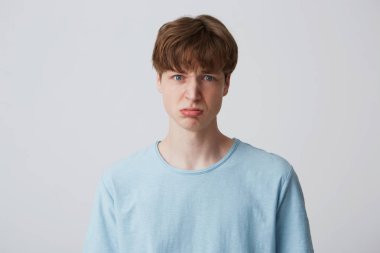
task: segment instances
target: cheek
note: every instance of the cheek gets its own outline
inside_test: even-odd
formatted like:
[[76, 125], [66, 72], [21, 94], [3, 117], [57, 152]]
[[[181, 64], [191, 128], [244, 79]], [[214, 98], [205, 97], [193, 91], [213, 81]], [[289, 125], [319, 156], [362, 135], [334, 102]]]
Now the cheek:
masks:
[[215, 106], [216, 111], [219, 112], [222, 106], [222, 99], [221, 98], [217, 100]]
[[176, 106], [176, 100], [174, 96], [172, 95], [168, 95], [168, 93], [164, 93], [162, 99], [163, 99], [163, 103], [166, 111], [169, 113], [171, 113], [169, 112], [175, 110]]
[[214, 94], [213, 96], [209, 97], [209, 102], [210, 100], [209, 104], [211, 108], [210, 108], [212, 111], [219, 112], [220, 109], [222, 105], [222, 96], [219, 94]]
[[167, 112], [170, 107], [170, 99], [167, 95], [163, 94], [162, 98], [163, 104], [166, 110], [167, 110]]

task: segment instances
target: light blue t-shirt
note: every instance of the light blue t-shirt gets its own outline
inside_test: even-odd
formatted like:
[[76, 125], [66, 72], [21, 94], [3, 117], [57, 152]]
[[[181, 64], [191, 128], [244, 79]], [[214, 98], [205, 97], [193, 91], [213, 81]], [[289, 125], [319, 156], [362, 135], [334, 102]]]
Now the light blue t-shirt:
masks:
[[309, 253], [313, 251], [308, 219], [305, 208], [303, 194], [297, 176], [292, 167], [284, 158], [257, 148], [234, 137], [234, 144], [221, 160], [209, 167], [193, 171], [175, 168], [168, 164], [161, 155], [158, 149], [159, 141], [119, 162], [107, 170], [100, 181], [84, 247], [84, 253], [226, 253]]

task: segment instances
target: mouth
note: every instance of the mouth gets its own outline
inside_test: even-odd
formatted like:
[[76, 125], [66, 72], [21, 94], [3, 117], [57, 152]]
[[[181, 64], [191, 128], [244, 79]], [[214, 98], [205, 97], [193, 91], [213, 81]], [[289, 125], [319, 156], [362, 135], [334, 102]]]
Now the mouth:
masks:
[[180, 110], [183, 115], [186, 116], [192, 117], [196, 117], [202, 114], [204, 112], [200, 109], [196, 108], [185, 108]]

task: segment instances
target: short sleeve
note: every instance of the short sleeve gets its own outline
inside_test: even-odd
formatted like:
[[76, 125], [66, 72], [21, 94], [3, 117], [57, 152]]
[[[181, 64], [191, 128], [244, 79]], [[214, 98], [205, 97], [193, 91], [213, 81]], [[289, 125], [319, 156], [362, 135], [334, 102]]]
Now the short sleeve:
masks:
[[304, 197], [298, 177], [292, 167], [290, 169], [289, 173], [284, 183], [280, 193], [278, 209], [277, 208], [276, 233], [276, 253], [314, 253], [311, 237], [309, 223], [305, 207]]
[[91, 215], [90, 223], [88, 228], [83, 250], [83, 253], [117, 253], [117, 247], [116, 224], [114, 209], [114, 201], [110, 192], [107, 188], [103, 177], [98, 186], [97, 190], [94, 204]]

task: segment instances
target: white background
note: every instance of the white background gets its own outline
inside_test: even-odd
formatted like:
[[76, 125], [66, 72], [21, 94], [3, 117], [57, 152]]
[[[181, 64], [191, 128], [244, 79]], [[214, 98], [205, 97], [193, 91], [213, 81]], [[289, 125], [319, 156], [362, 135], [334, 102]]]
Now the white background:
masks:
[[303, 187], [315, 251], [319, 252], [372, 253], [379, 252], [380, 200], [379, 180], [380, 120], [380, 1], [359, 0], [355, 1], [215, 1], [124, 1], [72, 0], [68, 1], [46, 0], [0, 0], [0, 252], [63, 253], [81, 251], [97, 182], [105, 167], [166, 136], [167, 117], [154, 83], [155, 74], [151, 65], [151, 55], [157, 31], [163, 23], [185, 15], [211, 14], [223, 21], [234, 36], [239, 46], [239, 62], [232, 78], [230, 92], [225, 98], [219, 120], [220, 130], [231, 137], [236, 137], [255, 146], [283, 156], [294, 166]]

